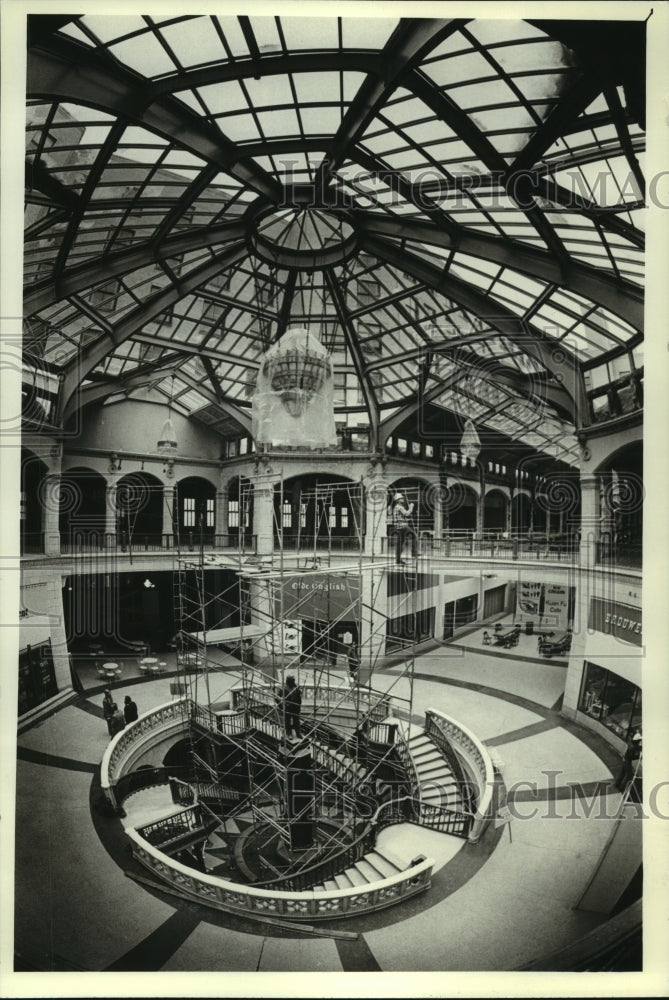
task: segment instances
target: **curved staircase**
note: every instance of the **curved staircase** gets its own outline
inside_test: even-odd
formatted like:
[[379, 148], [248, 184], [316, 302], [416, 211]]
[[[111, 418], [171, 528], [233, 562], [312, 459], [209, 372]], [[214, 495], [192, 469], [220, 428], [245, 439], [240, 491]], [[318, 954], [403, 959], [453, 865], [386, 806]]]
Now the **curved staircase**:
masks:
[[456, 778], [448, 762], [437, 745], [425, 732], [421, 731], [408, 739], [407, 746], [415, 768], [418, 781], [419, 798], [424, 804], [458, 812], [466, 811], [466, 807]]
[[325, 892], [340, 889], [358, 888], [367, 885], [373, 886], [379, 882], [405, 871], [410, 866], [393, 855], [387, 850], [381, 852], [378, 848], [367, 854], [353, 865], [342, 872], [312, 887], [313, 892]]

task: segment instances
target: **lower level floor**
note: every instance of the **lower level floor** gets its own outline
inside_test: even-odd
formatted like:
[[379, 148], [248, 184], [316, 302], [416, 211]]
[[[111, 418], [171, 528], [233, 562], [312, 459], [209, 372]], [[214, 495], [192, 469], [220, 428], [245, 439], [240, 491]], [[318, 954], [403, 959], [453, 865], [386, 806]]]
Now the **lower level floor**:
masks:
[[[481, 842], [454, 850], [441, 835], [413, 826], [402, 832], [408, 847], [436, 859], [431, 889], [397, 907], [311, 929], [250, 921], [207, 909], [145, 886], [136, 878], [121, 819], [99, 813], [99, 766], [109, 738], [101, 707], [104, 686], [89, 687], [49, 717], [22, 731], [18, 738], [16, 816], [15, 953], [16, 971], [314, 973], [512, 971], [549, 956], [592, 931], [639, 895], [638, 858], [624, 858], [627, 874], [603, 903], [595, 904], [588, 890], [615, 824], [621, 794], [615, 783], [621, 757], [600, 736], [565, 719], [560, 712], [566, 664], [525, 657], [521, 659], [461, 644], [422, 655], [415, 660], [412, 718], [405, 721], [419, 726], [430, 706], [439, 709], [474, 731], [489, 747], [505, 786], [511, 821], [490, 826]], [[170, 671], [166, 675], [122, 678], [111, 685], [119, 704], [129, 691], [141, 712], [170, 700]], [[232, 663], [212, 676], [212, 699], [221, 698], [240, 678]], [[376, 687], [392, 686], [399, 673], [401, 687], [411, 683], [403, 664], [388, 666], [375, 676]]]

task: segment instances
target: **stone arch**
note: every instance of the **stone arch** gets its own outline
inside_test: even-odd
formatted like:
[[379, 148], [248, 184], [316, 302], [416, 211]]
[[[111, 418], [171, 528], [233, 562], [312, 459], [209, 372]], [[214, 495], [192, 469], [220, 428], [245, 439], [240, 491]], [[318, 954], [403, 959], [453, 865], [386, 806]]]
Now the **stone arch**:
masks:
[[331, 473], [307, 473], [287, 478], [274, 487], [275, 534], [277, 538], [281, 528], [284, 546], [293, 547], [299, 542], [301, 550], [315, 545], [316, 549], [323, 549], [331, 545], [336, 550], [345, 550], [351, 546], [358, 547], [362, 536], [363, 507], [358, 483], [351, 478]]
[[508, 497], [500, 488], [493, 487], [486, 491], [484, 500], [483, 519], [483, 531], [490, 531], [505, 532], [507, 528]]
[[476, 532], [477, 528], [477, 508], [480, 501], [479, 493], [474, 484], [463, 480], [449, 481], [448, 489], [443, 507], [444, 526], [451, 533], [465, 532], [469, 534]]
[[90, 547], [95, 548], [103, 546], [106, 526], [107, 481], [101, 473], [87, 466], [75, 466], [62, 473], [60, 479], [59, 504], [59, 526], [61, 551], [65, 552], [72, 547]]
[[116, 485], [116, 511], [117, 533], [122, 547], [147, 548], [161, 547], [163, 532], [163, 483], [155, 476], [147, 472], [133, 472], [120, 477]]
[[22, 448], [21, 453], [20, 488], [21, 492], [20, 503], [20, 554], [44, 553], [44, 514], [46, 505], [52, 503], [57, 504], [57, 496], [48, 496], [47, 481], [48, 467], [40, 457], [28, 448]]
[[180, 479], [175, 486], [172, 516], [173, 530], [178, 534], [180, 543], [190, 545], [199, 543], [200, 539], [206, 544], [212, 544], [216, 531], [216, 486], [204, 477], [193, 475]]

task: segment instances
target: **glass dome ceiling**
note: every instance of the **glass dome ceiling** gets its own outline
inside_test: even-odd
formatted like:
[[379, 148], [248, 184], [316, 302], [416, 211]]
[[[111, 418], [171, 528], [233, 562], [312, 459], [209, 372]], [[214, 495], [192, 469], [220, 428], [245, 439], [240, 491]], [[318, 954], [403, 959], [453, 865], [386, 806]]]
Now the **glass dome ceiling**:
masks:
[[643, 24], [593, 23], [316, 17], [88, 16], [30, 17], [27, 95], [25, 297], [27, 361], [61, 379], [61, 419], [82, 405], [156, 388], [179, 410], [218, 428], [250, 428], [250, 400], [261, 353], [291, 326], [309, 326], [331, 352], [338, 377], [338, 419], [378, 426], [414, 411], [417, 393], [432, 407], [473, 418], [478, 425], [571, 465], [579, 460], [575, 430], [587, 423], [586, 373], [619, 356], [630, 372], [642, 366], [644, 183], [643, 60], [637, 60]]

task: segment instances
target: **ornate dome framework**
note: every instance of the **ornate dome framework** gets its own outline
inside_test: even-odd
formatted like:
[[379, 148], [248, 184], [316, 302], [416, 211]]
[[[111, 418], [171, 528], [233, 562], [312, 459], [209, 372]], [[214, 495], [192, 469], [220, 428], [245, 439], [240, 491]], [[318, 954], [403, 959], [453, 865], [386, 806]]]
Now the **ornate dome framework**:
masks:
[[338, 378], [340, 419], [369, 421], [373, 447], [416, 410], [416, 394], [447, 421], [446, 412], [469, 416], [515, 459], [532, 452], [572, 466], [578, 464], [577, 432], [593, 420], [588, 392], [625, 374], [643, 378], [644, 25], [633, 22], [508, 21], [309, 17], [85, 17], [29, 17], [25, 268], [26, 360], [57, 400], [53, 423], [65, 422], [81, 405], [127, 396], [153, 385], [179, 410], [222, 432], [250, 428], [250, 394], [262, 352], [291, 325], [312, 326], [332, 353]]

